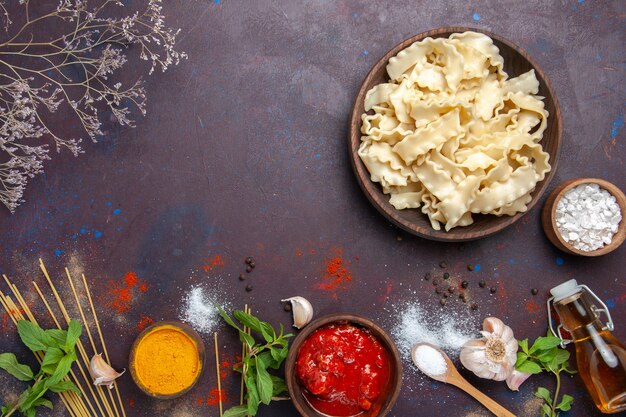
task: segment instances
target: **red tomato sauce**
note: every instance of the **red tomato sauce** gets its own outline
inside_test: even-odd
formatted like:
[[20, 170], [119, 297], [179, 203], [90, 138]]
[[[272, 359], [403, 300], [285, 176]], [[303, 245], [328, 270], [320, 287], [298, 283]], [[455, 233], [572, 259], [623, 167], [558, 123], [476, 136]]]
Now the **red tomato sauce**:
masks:
[[329, 324], [313, 332], [303, 343], [299, 350], [296, 362], [296, 374], [306, 399], [317, 411], [330, 416], [344, 417], [357, 415], [365, 411], [369, 411], [373, 416], [382, 405], [377, 401], [386, 394], [390, 379], [391, 362], [390, 355], [378, 340], [366, 330], [349, 324]]

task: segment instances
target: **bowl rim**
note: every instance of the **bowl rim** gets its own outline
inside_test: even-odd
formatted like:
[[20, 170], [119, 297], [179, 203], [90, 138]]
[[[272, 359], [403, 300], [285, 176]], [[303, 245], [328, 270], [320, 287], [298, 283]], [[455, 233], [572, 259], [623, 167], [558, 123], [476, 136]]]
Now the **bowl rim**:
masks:
[[369, 330], [383, 345], [390, 354], [392, 364], [395, 368], [395, 372], [390, 381], [390, 395], [376, 416], [377, 417], [383, 417], [389, 413], [397, 401], [402, 387], [403, 370], [401, 357], [394, 341], [388, 333], [378, 324], [374, 321], [368, 318], [357, 314], [347, 313], [338, 313], [325, 315], [313, 321], [301, 330], [290, 345], [287, 359], [285, 363], [285, 380], [292, 403], [302, 417], [323, 417], [321, 413], [310, 414], [308, 410], [303, 404], [306, 404], [306, 400], [302, 397], [298, 395], [299, 389], [296, 393], [295, 386], [299, 384], [296, 379], [295, 366], [298, 352], [302, 344], [313, 332], [326, 325], [337, 322], [346, 322]]
[[[607, 254], [617, 249], [623, 243], [626, 238], [626, 197], [619, 187], [609, 181], [599, 178], [585, 177], [571, 179], [564, 182], [552, 191], [545, 204], [542, 214], [542, 222], [544, 231], [553, 244], [565, 252], [570, 254], [588, 257], [595, 257]], [[556, 210], [558, 202], [563, 196], [568, 191], [579, 185], [589, 183], [595, 183], [615, 197], [620, 209], [622, 215], [622, 219], [619, 224], [618, 230], [613, 236], [611, 243], [593, 251], [583, 251], [575, 248], [563, 238], [556, 226]]]
[[[562, 144], [563, 122], [559, 102], [551, 83], [546, 74], [534, 59], [522, 48], [505, 38], [490, 31], [481, 28], [457, 26], [446, 26], [418, 33], [396, 44], [375, 63], [364, 78], [359, 88], [352, 106], [348, 139], [349, 158], [359, 186], [370, 202], [387, 220], [403, 230], [420, 237], [435, 241], [452, 242], [461, 242], [474, 240], [490, 236], [503, 230], [518, 221], [536, 205], [546, 191], [557, 170]], [[361, 113], [359, 109], [359, 103], [363, 101], [367, 90], [366, 85], [381, 68], [387, 65], [389, 59], [413, 43], [435, 35], [439, 37], [467, 31], [472, 31], [484, 34], [501, 43], [506, 45], [524, 58], [532, 67], [542, 80], [554, 104], [555, 112], [548, 117], [555, 119], [556, 127], [556, 150], [552, 154], [551, 169], [544, 179], [541, 189], [533, 191], [531, 200], [524, 211], [508, 217], [497, 225], [470, 232], [466, 232], [464, 236], [451, 235], [447, 232], [434, 230], [431, 226], [417, 226], [412, 222], [404, 220], [393, 207], [387, 207], [377, 201], [369, 187], [381, 187], [370, 180], [368, 171], [356, 153], [360, 142]]]
[[[161, 399], [172, 399], [180, 397], [192, 389], [199, 381], [204, 371], [206, 362], [206, 348], [204, 342], [198, 332], [190, 326], [183, 322], [172, 320], [167, 320], [154, 323], [144, 329], [135, 339], [131, 347], [129, 355], [129, 371], [136, 386], [144, 393], [154, 398]], [[141, 341], [150, 333], [157, 330], [161, 327], [173, 327], [181, 331], [195, 343], [198, 354], [198, 358], [200, 365], [200, 370], [197, 374], [195, 379], [188, 387], [181, 391], [170, 394], [158, 394], [148, 389], [137, 376], [135, 368], [135, 359], [136, 351]]]

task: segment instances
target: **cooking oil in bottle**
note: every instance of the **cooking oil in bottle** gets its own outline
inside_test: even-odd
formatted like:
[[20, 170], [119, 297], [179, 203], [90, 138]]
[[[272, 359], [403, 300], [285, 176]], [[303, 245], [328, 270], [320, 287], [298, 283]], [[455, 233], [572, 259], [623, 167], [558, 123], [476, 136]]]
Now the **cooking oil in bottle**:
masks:
[[[561, 327], [571, 334], [576, 347], [576, 358], [578, 371], [595, 403], [598, 408], [602, 413], [611, 414], [626, 410], [626, 347], [611, 334], [613, 326], [608, 310], [602, 301], [586, 286], [577, 284], [576, 280], [571, 280], [551, 289], [553, 306], [560, 318], [561, 324], [557, 330], [557, 335], [561, 338], [560, 331]], [[599, 312], [605, 312], [609, 319], [609, 323], [605, 325], [600, 320]], [[595, 305], [600, 304], [603, 308], [599, 308]]]

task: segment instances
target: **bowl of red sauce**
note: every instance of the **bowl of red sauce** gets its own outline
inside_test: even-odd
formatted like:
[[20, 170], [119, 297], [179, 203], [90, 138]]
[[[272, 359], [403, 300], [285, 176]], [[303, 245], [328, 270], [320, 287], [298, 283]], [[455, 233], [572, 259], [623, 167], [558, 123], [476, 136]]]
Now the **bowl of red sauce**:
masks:
[[383, 417], [391, 410], [400, 393], [402, 374], [402, 367], [399, 353], [391, 337], [376, 323], [364, 317], [350, 314], [323, 316], [307, 325], [297, 336], [290, 347], [285, 369], [287, 386], [293, 403], [302, 417]]

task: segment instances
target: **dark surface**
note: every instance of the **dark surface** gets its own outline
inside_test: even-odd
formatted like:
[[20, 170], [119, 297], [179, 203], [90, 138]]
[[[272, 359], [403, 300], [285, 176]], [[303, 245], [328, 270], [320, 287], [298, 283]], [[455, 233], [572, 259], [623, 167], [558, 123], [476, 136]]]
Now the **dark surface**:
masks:
[[[192, 285], [203, 283], [233, 308], [249, 303], [255, 312], [275, 324], [291, 322], [279, 299], [302, 294], [312, 302], [318, 315], [344, 311], [365, 314], [390, 330], [404, 303], [417, 299], [435, 315], [467, 310], [466, 305], [451, 301], [442, 309], [431, 285], [421, 279], [425, 272], [441, 275], [440, 260], [447, 260], [447, 271], [475, 287], [482, 278], [498, 292], [475, 291], [480, 308], [470, 312], [478, 328], [487, 315], [499, 316], [514, 329], [516, 336], [534, 338], [546, 332], [544, 300], [550, 287], [572, 277], [588, 285], [611, 306], [618, 339], [626, 340], [626, 246], [598, 259], [571, 257], [556, 250], [542, 233], [539, 204], [517, 224], [490, 238], [460, 245], [433, 242], [410, 236], [390, 225], [369, 203], [358, 186], [349, 163], [346, 143], [351, 105], [361, 81], [375, 61], [398, 42], [419, 32], [442, 26], [476, 26], [497, 33], [522, 47], [537, 61], [552, 82], [563, 112], [564, 131], [561, 160], [550, 189], [572, 177], [601, 177], [626, 190], [624, 134], [624, 1], [389, 2], [353, 1], [168, 1], [164, 11], [171, 25], [182, 28], [180, 46], [189, 53], [189, 60], [163, 74], [158, 72], [147, 78], [148, 114], [134, 129], [110, 127], [98, 144], [86, 144], [87, 153], [76, 159], [65, 152], [46, 164], [46, 174], [33, 180], [25, 195], [27, 202], [13, 215], [0, 210], [0, 272], [8, 274], [32, 302], [39, 317], [45, 317], [28, 283], [41, 278], [36, 259], [42, 257], [57, 278], [66, 264], [74, 272], [84, 271], [92, 285], [114, 366], [123, 369], [142, 314], [157, 320], [177, 318], [182, 298]], [[455, 388], [425, 381], [409, 370], [393, 417], [450, 415], [472, 417], [489, 415], [481, 406]], [[185, 397], [165, 403], [141, 395], [127, 374], [120, 381], [129, 416], [167, 416], [218, 415], [217, 407], [205, 403], [216, 383], [214, 368], [210, 365], [197, 387]], [[553, 388], [553, 380], [540, 376], [529, 379], [516, 394], [501, 383], [479, 380], [465, 373], [469, 380], [519, 416], [539, 415], [531, 393], [541, 384]], [[111, 281], [117, 282], [131, 270], [149, 285], [146, 293], [137, 293], [128, 313], [109, 311]], [[353, 278], [348, 288], [331, 293], [317, 289], [328, 259], [340, 249]], [[565, 380], [563, 391], [576, 397], [569, 417], [597, 415], [579, 377]], [[13, 324], [3, 324], [0, 349], [20, 352], [23, 361], [30, 357], [18, 343]], [[241, 349], [230, 329], [220, 326], [221, 352], [231, 358]], [[261, 409], [259, 416], [295, 416], [289, 401]], [[23, 387], [0, 373], [0, 393], [3, 401]], [[245, 283], [238, 280], [246, 256], [255, 256], [256, 267]], [[228, 405], [238, 400], [238, 379], [227, 376]], [[136, 58], [127, 65], [124, 78], [135, 79], [144, 67]], [[208, 351], [212, 352], [211, 335], [204, 335]], [[59, 403], [52, 415], [66, 415]], [[223, 265], [210, 266], [218, 253]], [[468, 263], [481, 265], [472, 272], [467, 271]], [[244, 291], [249, 282], [255, 290]]]

